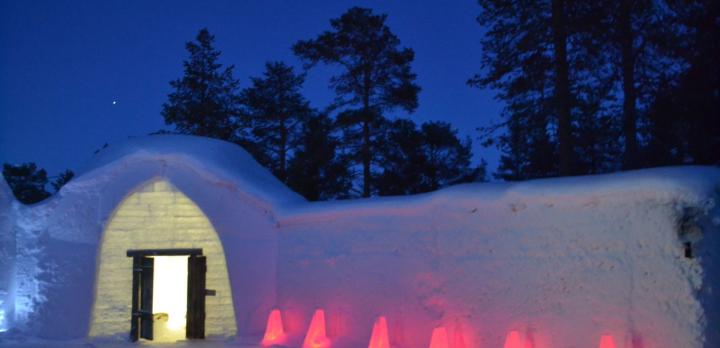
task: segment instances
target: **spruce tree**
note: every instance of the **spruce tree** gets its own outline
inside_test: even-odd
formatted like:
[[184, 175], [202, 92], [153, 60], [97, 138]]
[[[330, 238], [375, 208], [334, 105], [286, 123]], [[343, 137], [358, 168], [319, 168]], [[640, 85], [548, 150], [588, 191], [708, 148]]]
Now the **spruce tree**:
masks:
[[32, 204], [41, 201], [50, 196], [50, 193], [45, 189], [48, 182], [46, 170], [37, 168], [36, 163], [26, 163], [18, 165], [13, 165], [6, 163], [3, 166], [3, 175], [17, 200], [25, 204]]
[[298, 144], [302, 125], [309, 118], [313, 111], [308, 102], [301, 94], [301, 90], [304, 80], [304, 75], [295, 73], [291, 67], [281, 62], [268, 62], [265, 67], [263, 77], [252, 77], [252, 86], [243, 90], [240, 97], [250, 130], [251, 151], [261, 163], [270, 169], [283, 182], [287, 182], [287, 163]]
[[348, 161], [339, 150], [341, 143], [335, 134], [335, 127], [332, 120], [324, 114], [318, 114], [310, 117], [302, 124], [301, 131], [294, 156], [289, 161], [287, 182], [290, 188], [301, 194], [307, 199], [311, 201], [348, 198], [352, 184]]
[[51, 182], [51, 186], [52, 186], [55, 192], [57, 192], [75, 176], [74, 172], [68, 169], [62, 172]]
[[440, 121], [422, 123], [420, 130], [423, 141], [423, 153], [426, 158], [423, 170], [424, 180], [424, 190], [433, 191], [443, 187], [458, 183], [472, 181], [484, 181], [484, 174], [479, 178], [479, 173], [484, 173], [484, 169], [471, 168], [470, 163], [472, 155], [470, 138], [461, 141], [457, 134], [457, 130], [452, 128], [449, 123]]
[[423, 123], [419, 129], [411, 120], [400, 119], [393, 122], [388, 125], [382, 151], [383, 155], [380, 164], [383, 170], [376, 180], [376, 184], [380, 195], [401, 195], [433, 191], [451, 185], [464, 182], [479, 181], [485, 181], [485, 162], [474, 169], [469, 165], [472, 157], [470, 139], [461, 140], [449, 123], [437, 121]]
[[173, 90], [168, 96], [168, 101], [163, 104], [162, 113], [166, 124], [175, 126], [179, 133], [211, 137], [230, 141], [234, 136], [238, 114], [237, 94], [238, 82], [233, 76], [233, 65], [225, 67], [218, 62], [221, 52], [213, 47], [215, 37], [205, 28], [200, 30], [196, 37], [195, 41], [187, 42], [186, 49], [189, 54], [189, 58], [183, 62], [184, 74], [182, 78], [170, 82]]
[[375, 184], [379, 195], [405, 195], [424, 191], [423, 177], [423, 172], [426, 166], [426, 158], [423, 148], [423, 136], [413, 121], [406, 119], [398, 119], [382, 127], [386, 130], [382, 143], [382, 147], [379, 165], [382, 169], [375, 179]]

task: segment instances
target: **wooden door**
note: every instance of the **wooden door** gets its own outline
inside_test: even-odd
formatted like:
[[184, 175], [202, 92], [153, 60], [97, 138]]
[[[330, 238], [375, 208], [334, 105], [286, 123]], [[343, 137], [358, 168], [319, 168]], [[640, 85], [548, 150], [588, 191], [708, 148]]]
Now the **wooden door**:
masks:
[[206, 256], [191, 255], [188, 259], [188, 270], [187, 313], [186, 336], [189, 339], [202, 339], [205, 335], [205, 307], [206, 285]]
[[136, 341], [140, 338], [151, 340], [153, 339], [153, 310], [152, 306], [153, 294], [153, 275], [154, 259], [149, 257], [139, 256], [133, 256], [133, 282], [131, 328], [130, 337], [131, 341]]

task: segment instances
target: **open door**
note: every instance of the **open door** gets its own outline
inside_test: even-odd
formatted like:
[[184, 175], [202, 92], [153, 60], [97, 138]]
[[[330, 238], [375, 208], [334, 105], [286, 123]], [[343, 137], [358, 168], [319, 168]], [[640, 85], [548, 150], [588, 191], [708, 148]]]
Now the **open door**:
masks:
[[131, 341], [136, 341], [140, 338], [151, 340], [153, 339], [153, 310], [152, 306], [153, 292], [153, 273], [154, 259], [147, 257], [138, 255], [133, 257], [133, 283], [131, 328], [130, 337]]
[[205, 307], [206, 285], [206, 256], [192, 255], [188, 259], [188, 267], [187, 316], [186, 337], [189, 339], [201, 339], [205, 337]]
[[[153, 291], [153, 281], [154, 273], [163, 274], [162, 262], [158, 261], [158, 270], [155, 269], [155, 257], [174, 256], [188, 256], [187, 271], [187, 298], [185, 318], [185, 336], [189, 339], [201, 339], [205, 337], [205, 296], [216, 294], [214, 290], [206, 290], [206, 257], [202, 255], [202, 249], [149, 249], [147, 250], [127, 250], [127, 256], [133, 258], [133, 262], [131, 326], [130, 337], [131, 341], [137, 341], [141, 338], [149, 340], [154, 340]], [[157, 339], [166, 339], [167, 335], [160, 333]], [[158, 308], [162, 307], [163, 301], [158, 300]]]

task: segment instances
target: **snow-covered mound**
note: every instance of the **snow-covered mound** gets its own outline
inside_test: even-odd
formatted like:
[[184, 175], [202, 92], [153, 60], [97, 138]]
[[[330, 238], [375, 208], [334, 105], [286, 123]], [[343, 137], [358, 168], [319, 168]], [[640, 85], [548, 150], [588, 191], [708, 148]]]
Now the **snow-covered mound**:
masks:
[[[234, 314], [207, 325], [231, 325], [237, 330], [208, 330], [212, 332], [237, 332], [239, 343], [260, 342], [271, 309], [280, 309], [285, 331], [280, 343], [292, 347], [301, 347], [316, 309], [324, 310], [327, 335], [332, 347], [367, 347], [377, 317], [386, 317], [390, 344], [398, 348], [428, 347], [433, 331], [447, 334], [450, 348], [502, 347], [510, 331], [533, 347], [597, 347], [602, 335], [611, 336], [619, 348], [720, 347], [720, 304], [717, 287], [720, 282], [720, 169], [709, 167], [662, 168], [604, 175], [511, 183], [465, 184], [422, 195], [311, 203], [286, 188], [239, 147], [215, 140], [180, 136], [152, 136], [105, 148], [84, 173], [64, 187], [56, 197], [28, 208], [6, 199], [0, 185], [0, 235], [14, 242], [11, 270], [2, 271], [11, 287], [0, 299], [12, 314], [15, 335], [57, 339], [115, 336], [126, 340], [130, 327], [129, 291], [125, 288], [131, 267], [115, 278], [101, 269], [122, 269], [125, 257], [126, 246], [146, 242], [160, 248], [195, 247], [209, 234], [216, 233], [225, 255], [206, 246], [207, 263], [226, 262]], [[182, 241], [172, 239], [176, 230], [184, 236]], [[220, 304], [208, 296], [209, 308]]]

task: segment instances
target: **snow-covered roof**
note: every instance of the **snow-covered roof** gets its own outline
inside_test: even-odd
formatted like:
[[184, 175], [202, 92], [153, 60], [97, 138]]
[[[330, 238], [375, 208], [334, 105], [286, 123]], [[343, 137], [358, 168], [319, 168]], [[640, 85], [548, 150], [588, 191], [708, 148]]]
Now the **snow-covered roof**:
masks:
[[181, 167], [188, 168], [212, 181], [221, 181], [235, 186], [244, 192], [274, 207], [282, 207], [287, 205], [305, 201], [300, 195], [294, 192], [277, 179], [265, 168], [255, 161], [249, 153], [239, 146], [228, 142], [203, 137], [182, 135], [154, 135], [128, 139], [127, 141], [109, 146], [101, 150], [89, 163], [79, 176], [71, 182], [69, 186], [81, 186], [95, 180], [96, 177], [104, 173], [128, 170], [151, 163], [157, 165]]

